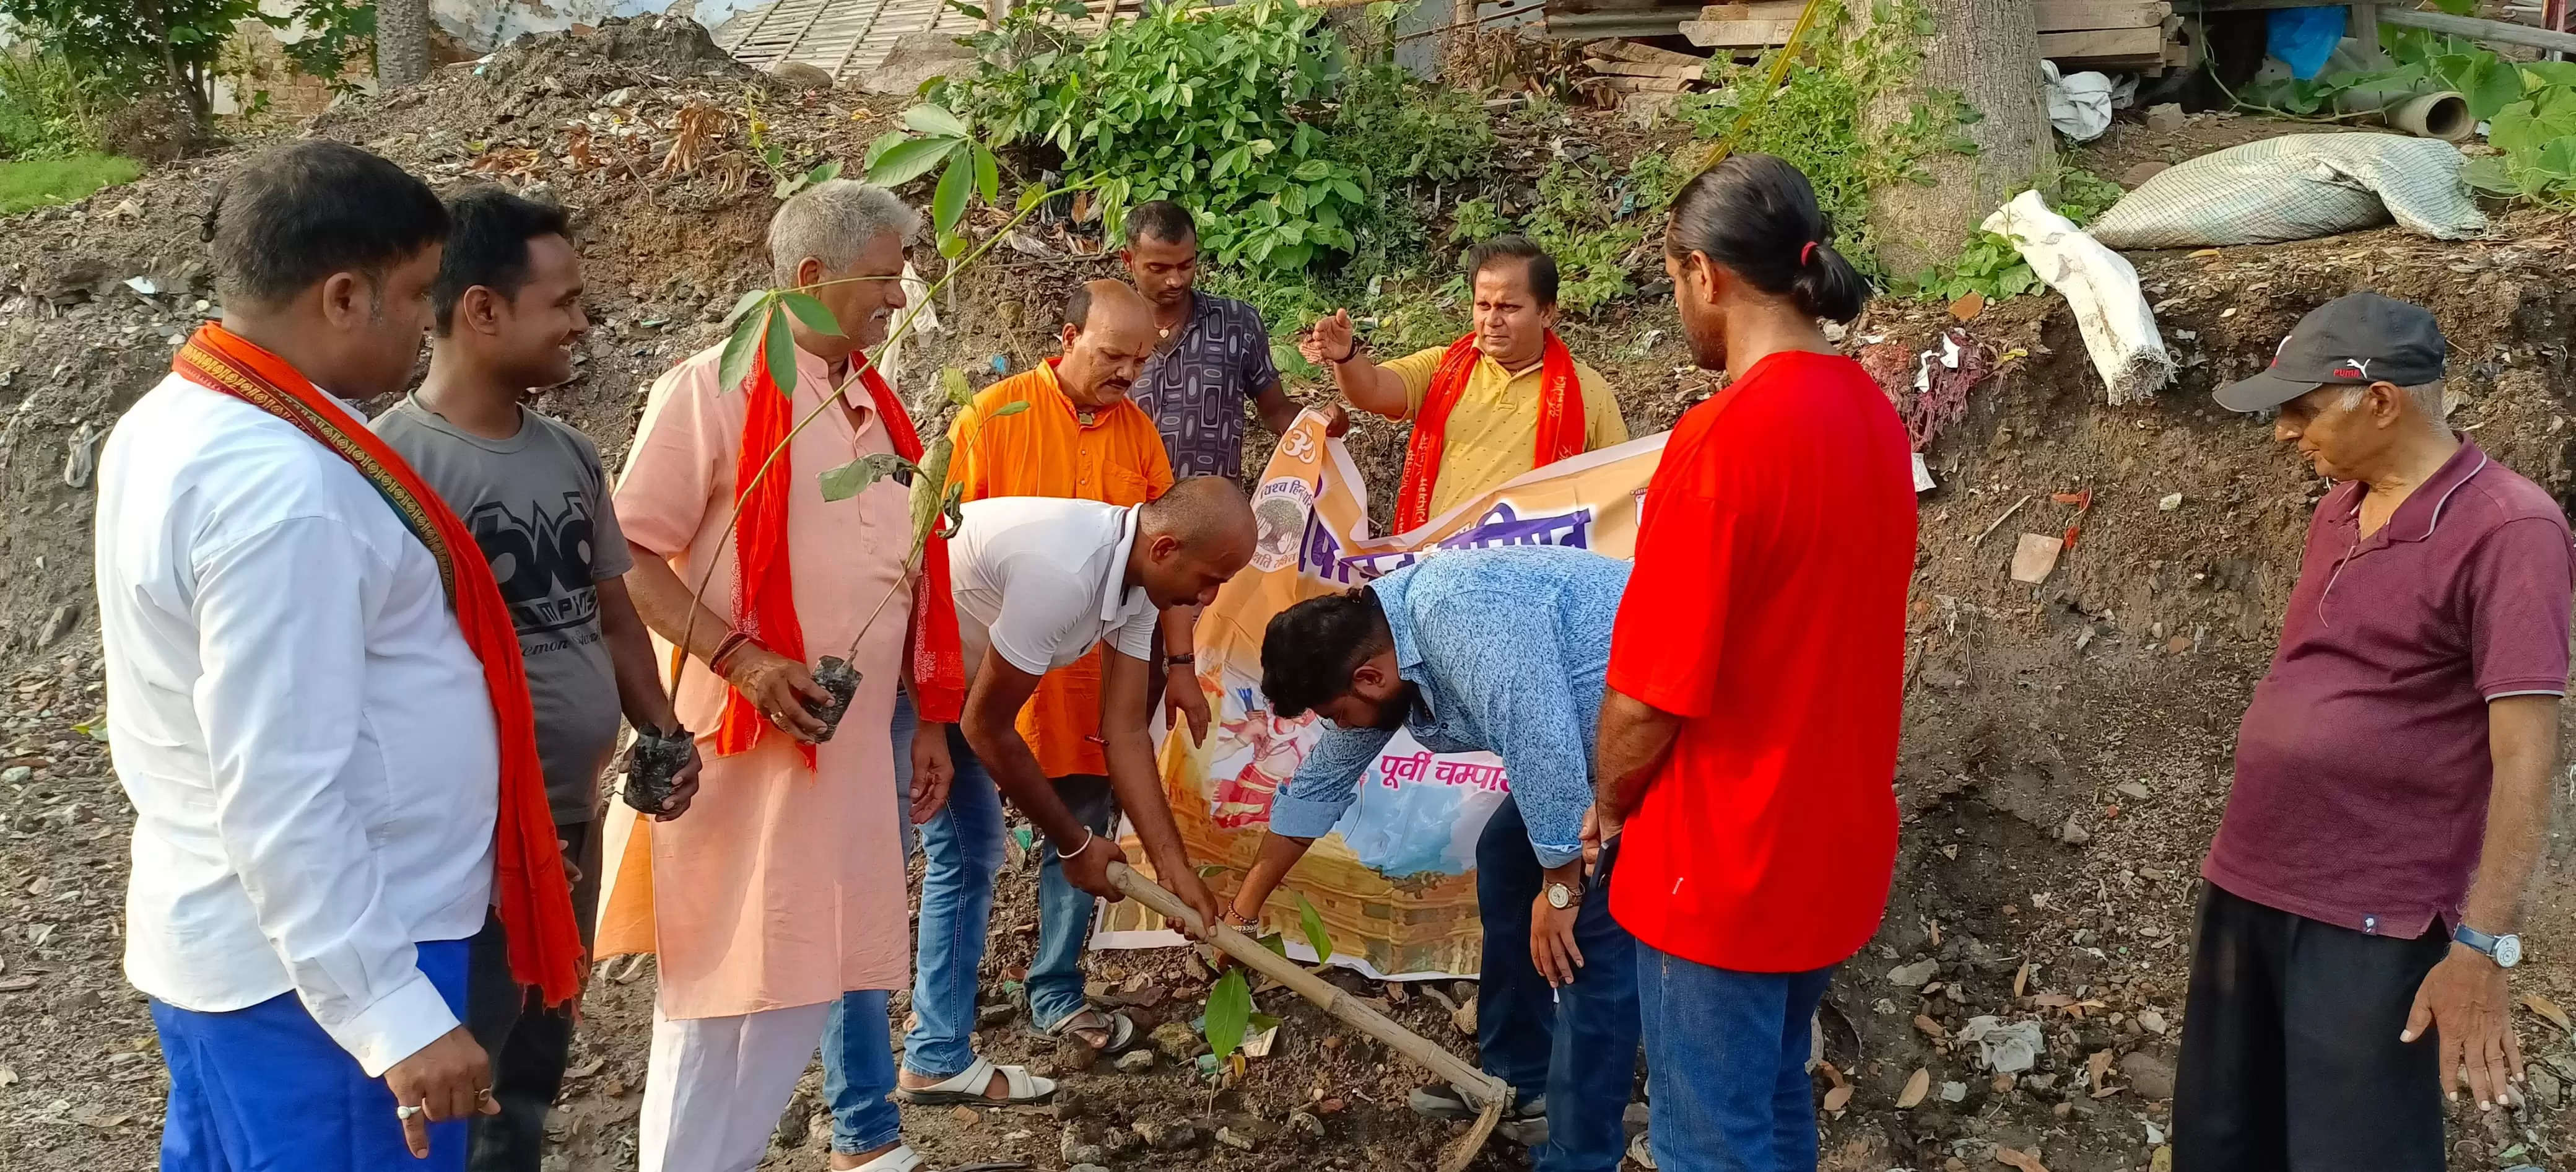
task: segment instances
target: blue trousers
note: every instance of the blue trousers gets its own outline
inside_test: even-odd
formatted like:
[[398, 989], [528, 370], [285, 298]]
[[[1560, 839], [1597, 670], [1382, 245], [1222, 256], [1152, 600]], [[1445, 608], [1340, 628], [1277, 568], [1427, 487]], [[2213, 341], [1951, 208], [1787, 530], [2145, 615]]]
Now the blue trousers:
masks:
[[1544, 1090], [1549, 1142], [1533, 1156], [1536, 1172], [1614, 1172], [1625, 1154], [1624, 1114], [1631, 1097], [1640, 1042], [1636, 942], [1610, 915], [1608, 880], [1616, 861], [1615, 841], [1587, 890], [1575, 924], [1576, 944], [1585, 961], [1571, 986], [1551, 990], [1530, 956], [1532, 905], [1542, 892], [1545, 877], [1516, 804], [1507, 801], [1494, 813], [1478, 841], [1477, 892], [1485, 941], [1478, 997], [1478, 1038], [1483, 1068], [1527, 1096]]
[[1830, 981], [1833, 967], [1797, 973], [1751, 973], [1717, 968], [1668, 954], [1640, 942], [1637, 946], [1637, 984], [1650, 1075], [1650, 1142], [1657, 1167], [1665, 1172], [1814, 1172], [1819, 1158], [1814, 1090], [1804, 1067], [1812, 1052], [1811, 1020]]
[[[844, 1154], [866, 1153], [896, 1142], [900, 1137], [900, 1112], [890, 1097], [899, 1085], [892, 1053], [887, 990], [846, 991], [829, 1013], [822, 1045], [826, 1095], [833, 1117], [832, 1150]], [[912, 840], [909, 794], [914, 773], [910, 749], [918, 721], [908, 693], [898, 688], [890, 727], [900, 825], [909, 851]], [[988, 792], [993, 784], [965, 744], [962, 734], [952, 725], [948, 739], [961, 784], [970, 770]], [[926, 885], [921, 933], [926, 952], [931, 928], [927, 884], [937, 879], [935, 868]], [[975, 928], [979, 940], [990, 911], [990, 882], [987, 878], [984, 911]], [[972, 1013], [973, 968], [968, 969], [969, 1021]]]
[[[208, 1013], [185, 1010], [154, 999], [150, 1007], [171, 1081], [161, 1153], [161, 1172], [380, 1172], [385, 1169], [462, 1172], [467, 1156], [467, 1123], [461, 1119], [430, 1125], [430, 1158], [416, 1161], [405, 1146], [396, 1101], [382, 1079], [368, 1077], [353, 1056], [333, 1041], [291, 992], [238, 1011]], [[418, 944], [418, 965], [459, 1018], [464, 1014], [468, 943], [457, 940]]]

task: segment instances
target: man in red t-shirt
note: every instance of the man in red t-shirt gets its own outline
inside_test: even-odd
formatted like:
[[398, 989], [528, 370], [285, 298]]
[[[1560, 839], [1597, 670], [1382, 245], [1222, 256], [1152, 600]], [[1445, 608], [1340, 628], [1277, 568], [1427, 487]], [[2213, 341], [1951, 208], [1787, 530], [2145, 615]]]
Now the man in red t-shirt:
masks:
[[1834, 968], [1875, 934], [1892, 874], [1897, 826], [1893, 781], [1900, 711], [1906, 597], [1915, 556], [1916, 518], [1907, 435], [1885, 396], [1856, 363], [1833, 352], [1814, 322], [1858, 307], [1858, 279], [1814, 237], [1758, 236], [1765, 210], [1813, 200], [1794, 170], [1766, 156], [1736, 156], [1692, 182], [1678, 199], [1668, 252], [1683, 324], [1702, 366], [1729, 370], [1732, 385], [1678, 422], [1645, 499], [1633, 570], [1616, 625], [1598, 736], [1597, 838], [1623, 833], [1610, 911], [1639, 941], [1638, 988], [1652, 1087], [1651, 1155], [1666, 1172], [1814, 1169], [1817, 1148], [1808, 1060], [1811, 1016]]

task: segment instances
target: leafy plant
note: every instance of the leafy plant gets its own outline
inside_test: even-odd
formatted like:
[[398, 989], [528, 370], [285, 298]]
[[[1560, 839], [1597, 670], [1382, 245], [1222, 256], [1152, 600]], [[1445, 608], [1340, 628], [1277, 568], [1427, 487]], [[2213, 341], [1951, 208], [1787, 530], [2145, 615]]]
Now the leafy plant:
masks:
[[25, 42], [0, 50], [0, 159], [55, 159], [98, 149], [105, 111], [100, 80], [76, 70], [61, 51]]
[[1920, 295], [1949, 302], [1974, 291], [1991, 303], [2037, 290], [2042, 284], [2009, 238], [1993, 232], [1979, 231], [1953, 264], [1933, 268], [1917, 277], [1913, 284]]
[[376, 7], [373, 0], [297, 0], [285, 20], [262, 16], [274, 26], [301, 25], [306, 35], [281, 47], [300, 72], [327, 81], [334, 90], [356, 89], [355, 83], [342, 80], [351, 61], [363, 53], [372, 61], [376, 22]]
[[1320, 965], [1328, 961], [1333, 954], [1331, 938], [1319, 912], [1303, 894], [1299, 893], [1296, 898], [1301, 929], [1308, 943], [1316, 954], [1316, 963]]
[[1321, 250], [1351, 251], [1356, 243], [1351, 227], [1368, 206], [1369, 172], [1327, 151], [1325, 131], [1304, 117], [1335, 90], [1345, 61], [1332, 37], [1319, 33], [1323, 12], [1276, 0], [1207, 7], [1194, 0], [1170, 0], [1087, 41], [1044, 27], [1042, 5], [1018, 8], [995, 30], [974, 39], [985, 61], [972, 78], [944, 80], [931, 90], [932, 101], [989, 130], [993, 145], [1052, 146], [1075, 181], [1091, 188], [1112, 225], [1135, 203], [1176, 199], [1200, 215], [1200, 242], [1220, 267], [1243, 265], [1270, 272], [1300, 269]]
[[108, 91], [125, 96], [160, 90], [187, 101], [190, 113], [201, 124], [208, 116], [208, 87], [216, 60], [240, 19], [265, 19], [257, 0], [0, 0], [0, 15], [19, 25], [32, 39], [58, 51], [82, 73], [100, 78]]
[[935, 170], [942, 171], [933, 194], [933, 221], [942, 255], [953, 258], [965, 249], [965, 240], [956, 232], [971, 193], [980, 193], [988, 204], [998, 200], [999, 176], [998, 162], [991, 148], [974, 140], [966, 121], [942, 106], [927, 104], [907, 108], [902, 117], [908, 130], [890, 131], [871, 144], [865, 160], [870, 183], [894, 187]]
[[1220, 1064], [1231, 1059], [1245, 1038], [1253, 1010], [1251, 994], [1242, 970], [1235, 969], [1227, 972], [1211, 989], [1204, 1019], [1204, 1037]]

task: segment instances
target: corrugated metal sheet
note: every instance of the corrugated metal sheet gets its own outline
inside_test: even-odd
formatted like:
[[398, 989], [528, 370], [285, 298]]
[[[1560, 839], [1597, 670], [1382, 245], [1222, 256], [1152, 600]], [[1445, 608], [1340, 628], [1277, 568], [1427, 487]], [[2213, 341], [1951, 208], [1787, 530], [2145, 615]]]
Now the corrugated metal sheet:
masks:
[[786, 60], [817, 66], [842, 79], [865, 74], [882, 63], [897, 39], [907, 34], [936, 30], [963, 36], [978, 30], [981, 23], [940, 0], [775, 0], [767, 6], [738, 16], [716, 32], [717, 43], [745, 63], [761, 69]]

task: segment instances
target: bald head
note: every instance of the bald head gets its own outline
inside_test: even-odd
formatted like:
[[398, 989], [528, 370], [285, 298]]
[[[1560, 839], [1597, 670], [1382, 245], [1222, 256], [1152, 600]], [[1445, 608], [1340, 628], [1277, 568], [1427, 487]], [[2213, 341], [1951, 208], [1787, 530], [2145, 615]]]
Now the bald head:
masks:
[[1125, 397], [1158, 344], [1151, 303], [1124, 282], [1106, 279], [1086, 283], [1068, 300], [1061, 339], [1064, 355], [1057, 372], [1064, 392], [1080, 407], [1105, 409]]
[[1257, 525], [1243, 491], [1229, 478], [1210, 476], [1188, 478], [1140, 509], [1137, 535], [1131, 554], [1131, 570], [1158, 607], [1212, 603], [1218, 588], [1247, 564], [1255, 548]]

